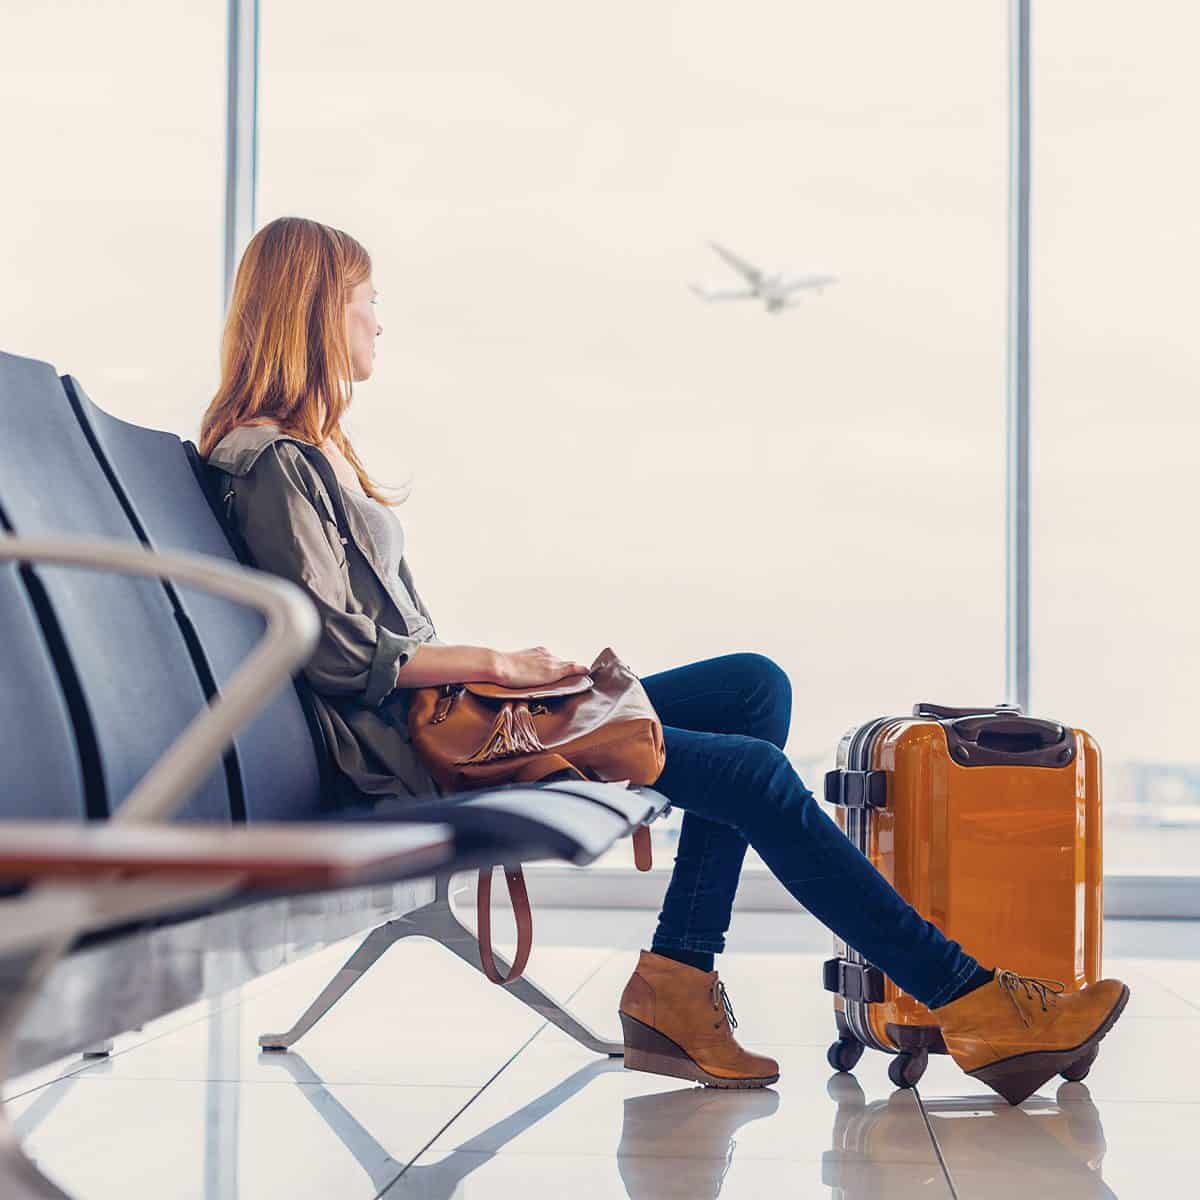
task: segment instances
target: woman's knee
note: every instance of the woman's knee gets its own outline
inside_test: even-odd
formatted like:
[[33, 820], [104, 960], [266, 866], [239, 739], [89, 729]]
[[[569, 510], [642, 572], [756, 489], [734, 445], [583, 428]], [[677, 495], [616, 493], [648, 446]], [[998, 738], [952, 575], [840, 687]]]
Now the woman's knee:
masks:
[[743, 652], [735, 656], [740, 667], [745, 670], [753, 682], [765, 688], [790, 704], [792, 692], [790, 679], [785, 671], [769, 656], [755, 652]]
[[781, 746], [785, 744], [790, 726], [792, 699], [792, 687], [787, 673], [771, 657], [753, 652], [736, 654], [737, 664], [743, 675], [745, 691], [748, 700], [762, 698], [754, 707], [751, 714], [753, 727], [747, 732]]

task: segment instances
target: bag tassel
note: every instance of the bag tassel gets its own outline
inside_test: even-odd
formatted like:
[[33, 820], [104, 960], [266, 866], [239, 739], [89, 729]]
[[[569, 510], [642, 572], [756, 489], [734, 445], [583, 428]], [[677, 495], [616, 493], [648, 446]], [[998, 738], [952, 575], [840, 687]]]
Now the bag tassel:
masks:
[[546, 747], [541, 743], [527, 705], [523, 703], [515, 704], [508, 702], [503, 705], [482, 745], [469, 757], [457, 760], [458, 765], [488, 762], [517, 754], [545, 751]]

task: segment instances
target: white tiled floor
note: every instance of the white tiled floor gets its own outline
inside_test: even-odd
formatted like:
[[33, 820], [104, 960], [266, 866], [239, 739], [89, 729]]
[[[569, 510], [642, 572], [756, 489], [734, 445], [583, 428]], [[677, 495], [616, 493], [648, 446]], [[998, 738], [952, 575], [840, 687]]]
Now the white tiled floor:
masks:
[[[119, 1039], [113, 1058], [83, 1068], [77, 1059], [9, 1084], [9, 1111], [29, 1152], [47, 1173], [79, 1200], [336, 1198], [567, 1197], [834, 1197], [1138, 1197], [1191, 1194], [1200, 1170], [1200, 924], [1109, 923], [1106, 971], [1129, 981], [1133, 998], [1085, 1084], [1050, 1084], [1018, 1110], [976, 1085], [945, 1058], [934, 1058], [916, 1093], [892, 1090], [883, 1055], [867, 1052], [852, 1076], [832, 1074], [823, 1057], [833, 1029], [829, 1000], [817, 980], [828, 937], [809, 917], [740, 913], [722, 968], [746, 1044], [779, 1058], [783, 1074], [774, 1090], [718, 1093], [624, 1069], [590, 1054], [434, 946], [406, 943], [394, 949], [290, 1055], [259, 1055], [254, 1036], [291, 1020], [340, 964], [350, 947], [337, 946], [229, 996]], [[652, 922], [646, 912], [541, 912], [531, 973], [593, 1026], [616, 1036], [616, 998]]]

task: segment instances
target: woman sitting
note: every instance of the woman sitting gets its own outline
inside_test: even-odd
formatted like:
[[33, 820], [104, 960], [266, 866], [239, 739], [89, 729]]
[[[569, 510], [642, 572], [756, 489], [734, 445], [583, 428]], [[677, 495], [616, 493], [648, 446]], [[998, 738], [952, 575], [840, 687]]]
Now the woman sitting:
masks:
[[[733, 1036], [729, 1001], [713, 965], [723, 948], [744, 857], [750, 845], [790, 893], [832, 931], [930, 1009], [958, 1065], [1016, 1103], [1093, 1048], [1124, 1008], [1129, 989], [1113, 979], [1061, 996], [1036, 979], [983, 966], [906, 902], [824, 813], [783, 752], [792, 705], [789, 678], [769, 657], [739, 652], [679, 666], [641, 679], [663, 725], [667, 763], [654, 787], [684, 813], [676, 860], [657, 926], [619, 1000], [629, 1066], [730, 1088], [761, 1087], [778, 1079], [778, 1063], [743, 1048]], [[404, 530], [391, 505], [372, 482], [341, 426], [355, 383], [371, 377], [379, 334], [370, 257], [353, 237], [313, 221], [285, 217], [267, 225], [249, 242], [239, 267], [222, 343], [220, 388], [202, 420], [200, 452], [228, 476], [233, 516], [257, 564], [304, 587], [323, 619], [321, 640], [305, 671], [348, 800], [439, 791], [408, 740], [407, 713], [410, 689], [467, 680], [528, 688], [589, 670], [540, 646], [512, 651], [441, 641], [404, 555]], [[342, 538], [323, 479], [300, 450], [301, 443], [320, 448], [332, 468], [349, 523], [350, 538]]]

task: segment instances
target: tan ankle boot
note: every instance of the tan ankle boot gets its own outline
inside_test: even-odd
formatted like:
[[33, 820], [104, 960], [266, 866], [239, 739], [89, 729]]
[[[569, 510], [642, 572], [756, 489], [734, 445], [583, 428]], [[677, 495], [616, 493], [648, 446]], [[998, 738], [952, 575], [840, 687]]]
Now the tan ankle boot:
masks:
[[1106, 979], [1066, 995], [1062, 982], [1021, 976], [998, 969], [992, 981], [933, 1011], [949, 1053], [963, 1070], [992, 1088], [1014, 1105], [1019, 1104], [1049, 1079], [1094, 1055], [1098, 1044], [1118, 1018], [1129, 998], [1129, 988], [1119, 980]]
[[766, 1086], [778, 1080], [779, 1070], [776, 1060], [749, 1053], [740, 1046], [731, 1033], [737, 1022], [716, 971], [706, 972], [648, 951], [642, 951], [636, 968], [622, 994], [618, 1011], [624, 1032], [626, 1068], [692, 1080], [717, 1088], [750, 1088]]

